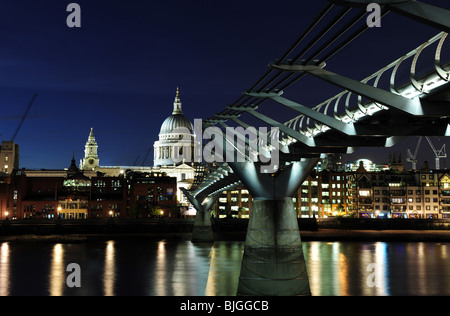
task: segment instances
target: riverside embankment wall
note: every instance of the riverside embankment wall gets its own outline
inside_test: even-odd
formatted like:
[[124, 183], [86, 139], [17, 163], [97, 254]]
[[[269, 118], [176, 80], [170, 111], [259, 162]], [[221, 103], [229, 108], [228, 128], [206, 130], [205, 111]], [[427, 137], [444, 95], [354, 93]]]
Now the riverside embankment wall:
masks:
[[[0, 222], [0, 235], [16, 235], [33, 234], [38, 235], [61, 234], [150, 234], [191, 233], [193, 229], [194, 219], [162, 219], [116, 219], [82, 220], [12, 220]], [[322, 229], [363, 230], [450, 230], [450, 220], [442, 219], [373, 219], [351, 218], [337, 218], [315, 219], [298, 219], [300, 231], [314, 231]], [[230, 233], [245, 233], [247, 229], [248, 223], [248, 219], [212, 219], [212, 225], [214, 232], [221, 234]]]

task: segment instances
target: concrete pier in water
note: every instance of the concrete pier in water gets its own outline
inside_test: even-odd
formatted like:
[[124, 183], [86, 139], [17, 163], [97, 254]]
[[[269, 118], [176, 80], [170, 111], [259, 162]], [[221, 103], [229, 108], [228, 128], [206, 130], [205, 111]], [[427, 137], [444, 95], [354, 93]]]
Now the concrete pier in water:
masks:
[[288, 296], [305, 295], [311, 294], [297, 218], [292, 198], [299, 187], [317, 162], [317, 159], [303, 159], [298, 162], [294, 162], [277, 174], [267, 174], [259, 173], [253, 162], [235, 163], [230, 165], [253, 196], [253, 200], [245, 244], [237, 295], [246, 295]]

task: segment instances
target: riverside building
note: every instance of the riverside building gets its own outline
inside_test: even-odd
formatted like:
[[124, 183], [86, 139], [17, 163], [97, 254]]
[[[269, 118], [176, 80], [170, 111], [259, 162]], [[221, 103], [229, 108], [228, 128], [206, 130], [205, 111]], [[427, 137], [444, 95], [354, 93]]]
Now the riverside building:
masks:
[[349, 216], [371, 218], [450, 218], [450, 172], [446, 170], [431, 170], [426, 162], [424, 168], [416, 171], [400, 170], [391, 169], [382, 171], [367, 171], [362, 164], [354, 171], [336, 172], [330, 171], [314, 172], [308, 177], [299, 190], [296, 199], [299, 217], [312, 217]]
[[89, 178], [76, 166], [74, 158], [65, 173], [62, 177], [62, 172], [57, 176], [27, 176], [26, 172], [18, 171], [15, 176], [0, 177], [0, 212], [1, 219], [30, 219], [35, 218], [58, 219], [132, 218], [169, 217], [177, 217], [176, 187], [177, 188], [176, 178], [157, 173], [143, 173], [130, 171], [125, 174], [115, 177], [98, 174]]

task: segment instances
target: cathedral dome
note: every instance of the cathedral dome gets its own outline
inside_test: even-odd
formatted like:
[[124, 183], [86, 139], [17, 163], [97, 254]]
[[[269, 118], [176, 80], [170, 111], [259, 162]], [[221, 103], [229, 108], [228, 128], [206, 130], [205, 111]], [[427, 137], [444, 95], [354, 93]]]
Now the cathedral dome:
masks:
[[187, 128], [189, 131], [189, 133], [193, 133], [193, 127], [189, 119], [182, 114], [173, 114], [167, 118], [163, 123], [161, 127], [160, 134], [167, 134], [175, 132], [177, 128]]
[[174, 109], [171, 116], [168, 117], [163, 123], [160, 130], [160, 135], [165, 134], [176, 133], [180, 133], [175, 129], [179, 128], [183, 128], [188, 129], [190, 134], [194, 133], [193, 132], [193, 127], [191, 121], [187, 117], [183, 115], [181, 107], [181, 103], [179, 95], [179, 91], [177, 87], [176, 97], [174, 103]]
[[154, 166], [161, 166], [178, 165], [186, 161], [193, 161], [194, 153], [194, 127], [188, 118], [184, 116], [181, 108], [181, 104], [178, 87], [177, 88], [172, 115], [165, 119], [161, 126], [159, 136], [159, 140], [154, 143]]

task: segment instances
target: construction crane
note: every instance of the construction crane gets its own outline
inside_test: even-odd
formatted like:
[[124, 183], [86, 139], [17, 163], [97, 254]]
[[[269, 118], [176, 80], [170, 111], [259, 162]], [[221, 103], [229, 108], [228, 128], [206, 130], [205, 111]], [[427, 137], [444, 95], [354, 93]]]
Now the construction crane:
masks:
[[38, 94], [36, 93], [33, 97], [28, 105], [26, 110], [22, 117], [20, 122], [11, 140], [13, 142], [15, 139], [26, 117], [32, 105]]
[[414, 154], [412, 154], [410, 149], [407, 150], [407, 156], [406, 160], [407, 162], [411, 162], [412, 166], [412, 170], [416, 170], [417, 166], [417, 158], [418, 150], [422, 141], [423, 137], [421, 136], [419, 139], [415, 149]]
[[444, 158], [444, 160], [447, 156], [445, 150], [445, 144], [442, 146], [440, 150], [436, 150], [433, 144], [429, 138], [430, 137], [426, 137], [427, 140], [435, 155], [435, 167], [438, 171], [440, 168], [440, 158]]
[[145, 163], [150, 152], [153, 148], [151, 146], [147, 151], [147, 152], [143, 160], [141, 165], [144, 166]]

